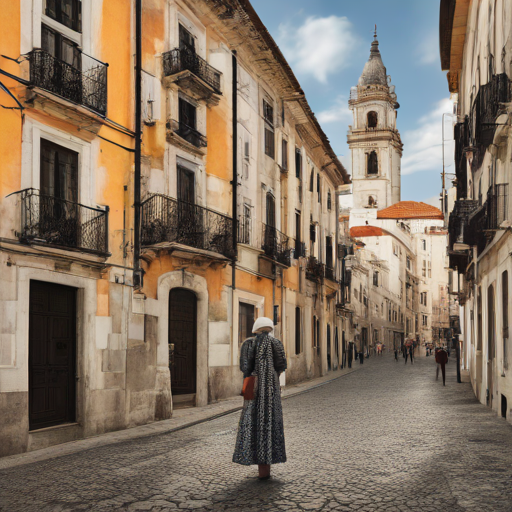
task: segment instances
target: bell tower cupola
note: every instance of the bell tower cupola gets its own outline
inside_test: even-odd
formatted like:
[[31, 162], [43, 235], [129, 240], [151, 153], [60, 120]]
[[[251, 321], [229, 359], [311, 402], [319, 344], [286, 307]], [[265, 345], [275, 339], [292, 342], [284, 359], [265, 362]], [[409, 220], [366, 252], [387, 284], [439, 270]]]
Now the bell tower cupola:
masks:
[[370, 55], [356, 86], [351, 88], [349, 103], [349, 107], [353, 114], [353, 124], [349, 128], [347, 140], [351, 153], [354, 208], [375, 208], [380, 210], [400, 201], [400, 168], [403, 144], [396, 126], [398, 103], [394, 87], [383, 63], [377, 38], [377, 30], [375, 26], [374, 40], [371, 44]]

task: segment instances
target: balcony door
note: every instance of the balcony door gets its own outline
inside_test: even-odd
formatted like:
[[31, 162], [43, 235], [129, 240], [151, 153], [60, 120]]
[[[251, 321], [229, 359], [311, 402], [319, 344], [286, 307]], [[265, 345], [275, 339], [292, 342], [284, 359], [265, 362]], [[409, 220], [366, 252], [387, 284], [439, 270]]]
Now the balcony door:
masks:
[[264, 235], [264, 246], [266, 254], [274, 258], [276, 257], [277, 253], [277, 243], [276, 222], [275, 199], [271, 193], [267, 193], [266, 198], [266, 225]]
[[178, 184], [178, 207], [177, 218], [178, 222], [177, 227], [178, 237], [177, 241], [186, 245], [199, 248], [203, 248], [204, 224], [201, 213], [203, 210], [195, 205], [195, 176], [194, 172], [182, 166], [178, 165], [177, 170]]
[[179, 23], [179, 45], [180, 49], [186, 49], [195, 54], [195, 39], [193, 35]]
[[40, 238], [57, 245], [76, 246], [78, 241], [80, 223], [78, 205], [78, 153], [41, 138], [40, 145], [40, 193], [38, 205], [33, 204], [31, 208], [38, 211], [31, 211], [32, 215], [39, 215], [38, 230], [37, 234]]
[[29, 428], [33, 430], [75, 421], [75, 385], [76, 361], [76, 289], [51, 283], [31, 281], [30, 286], [29, 315]]

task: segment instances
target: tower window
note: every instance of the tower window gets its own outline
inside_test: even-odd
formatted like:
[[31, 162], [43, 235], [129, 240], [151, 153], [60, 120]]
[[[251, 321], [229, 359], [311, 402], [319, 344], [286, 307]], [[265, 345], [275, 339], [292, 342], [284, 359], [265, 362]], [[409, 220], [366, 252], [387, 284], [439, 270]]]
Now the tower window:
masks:
[[374, 175], [378, 174], [378, 161], [377, 154], [374, 150], [367, 155], [367, 174], [370, 175]]
[[374, 111], [369, 111], [367, 115], [367, 127], [370, 128], [376, 128], [377, 126], [378, 120], [378, 116], [376, 112]]

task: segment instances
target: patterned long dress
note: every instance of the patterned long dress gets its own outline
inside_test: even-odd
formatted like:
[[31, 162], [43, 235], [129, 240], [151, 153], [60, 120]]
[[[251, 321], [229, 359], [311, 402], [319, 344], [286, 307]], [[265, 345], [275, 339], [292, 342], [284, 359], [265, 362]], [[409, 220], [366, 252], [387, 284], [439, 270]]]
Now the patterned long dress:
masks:
[[244, 400], [244, 405], [241, 415], [235, 449], [233, 457], [233, 462], [244, 465], [261, 464], [272, 464], [286, 462], [286, 457], [279, 376], [287, 367], [283, 343], [264, 332], [246, 340], [241, 347], [240, 368], [243, 373], [244, 378], [253, 375], [258, 375], [258, 387], [255, 400]]

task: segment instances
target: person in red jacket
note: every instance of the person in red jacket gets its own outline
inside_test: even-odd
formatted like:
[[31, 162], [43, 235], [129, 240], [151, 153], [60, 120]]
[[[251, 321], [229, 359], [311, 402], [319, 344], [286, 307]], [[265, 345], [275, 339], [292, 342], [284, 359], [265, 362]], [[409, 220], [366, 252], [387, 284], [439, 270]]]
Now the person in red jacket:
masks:
[[437, 351], [436, 350], [435, 360], [437, 364], [436, 375], [436, 380], [438, 380], [439, 371], [439, 367], [441, 367], [442, 376], [443, 380], [443, 386], [445, 386], [445, 366], [448, 361], [448, 355], [446, 351], [442, 348]]

